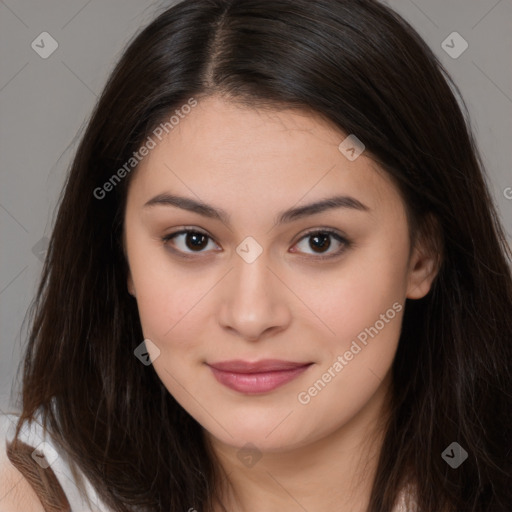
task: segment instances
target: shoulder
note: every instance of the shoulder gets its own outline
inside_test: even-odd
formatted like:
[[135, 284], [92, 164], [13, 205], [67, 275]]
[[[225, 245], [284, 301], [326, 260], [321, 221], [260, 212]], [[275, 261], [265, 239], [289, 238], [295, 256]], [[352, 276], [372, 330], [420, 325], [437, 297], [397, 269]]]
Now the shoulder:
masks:
[[6, 449], [6, 439], [2, 435], [0, 447], [0, 512], [46, 512], [32, 487], [18, 469], [12, 464], [7, 456]]
[[10, 414], [0, 416], [0, 489], [0, 512], [36, 512], [50, 510], [70, 511], [71, 508], [64, 491], [51, 465], [57, 462], [53, 455], [58, 455], [48, 438], [42, 425], [34, 418], [23, 424], [18, 436], [16, 436], [16, 425], [19, 420], [19, 416]]
[[37, 413], [33, 418], [22, 425], [17, 437], [16, 426], [20, 417], [15, 414], [2, 414], [0, 410], [0, 512], [44, 512], [48, 510], [58, 510], [62, 512], [79, 511], [104, 511], [108, 510], [87, 478], [76, 465], [69, 455], [58, 446], [43, 426], [41, 413]]

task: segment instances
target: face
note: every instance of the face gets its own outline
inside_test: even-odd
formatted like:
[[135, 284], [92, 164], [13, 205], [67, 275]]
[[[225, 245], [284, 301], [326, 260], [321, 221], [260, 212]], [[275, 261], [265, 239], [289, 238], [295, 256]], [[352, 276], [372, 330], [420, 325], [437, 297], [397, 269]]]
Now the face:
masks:
[[[429, 261], [416, 249], [410, 253], [409, 234], [404, 205], [396, 187], [363, 152], [355, 161], [337, 148], [347, 135], [313, 115], [297, 111], [264, 111], [238, 106], [214, 96], [201, 100], [141, 161], [130, 184], [125, 215], [125, 249], [129, 265], [128, 290], [136, 298], [144, 337], [152, 342], [153, 367], [168, 390], [214, 439], [238, 448], [251, 442], [261, 450], [277, 451], [312, 443], [339, 430], [370, 409], [373, 400], [386, 384], [397, 347], [406, 298], [420, 298], [428, 292], [431, 283]], [[335, 197], [339, 199], [312, 209], [307, 206]]]

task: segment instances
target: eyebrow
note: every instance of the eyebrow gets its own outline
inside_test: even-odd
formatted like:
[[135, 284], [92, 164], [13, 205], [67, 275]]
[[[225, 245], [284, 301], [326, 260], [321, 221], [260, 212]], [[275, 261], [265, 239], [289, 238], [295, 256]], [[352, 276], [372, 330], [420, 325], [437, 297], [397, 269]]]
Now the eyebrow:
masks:
[[[347, 208], [362, 211], [370, 211], [370, 208], [351, 196], [337, 195], [302, 206], [289, 209], [279, 213], [275, 221], [276, 225], [287, 223], [312, 215], [336, 208]], [[230, 227], [230, 215], [224, 210], [220, 208], [216, 208], [203, 202], [187, 197], [167, 193], [163, 193], [154, 197], [145, 203], [143, 207], [144, 209], [156, 206], [168, 206], [177, 207], [210, 218], [219, 220]]]

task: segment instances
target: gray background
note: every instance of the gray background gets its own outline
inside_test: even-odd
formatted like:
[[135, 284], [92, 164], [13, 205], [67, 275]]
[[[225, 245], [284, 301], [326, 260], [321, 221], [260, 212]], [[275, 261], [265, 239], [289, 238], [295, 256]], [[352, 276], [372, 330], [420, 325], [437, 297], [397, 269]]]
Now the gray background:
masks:
[[[40, 276], [46, 241], [51, 232], [56, 205], [67, 170], [82, 132], [109, 73], [133, 34], [152, 20], [156, 13], [174, 2], [139, 0], [44, 0], [0, 0], [0, 150], [1, 154], [0, 223], [0, 409], [11, 409], [14, 402], [11, 390], [27, 335], [27, 326], [23, 321]], [[488, 170], [489, 185], [508, 234], [509, 244], [512, 239], [512, 155], [512, 69], [510, 57], [512, 53], [512, 0], [391, 0], [386, 2], [412, 24], [439, 57], [459, 87], [470, 111], [471, 124]], [[45, 60], [31, 47], [33, 40], [41, 46], [39, 35], [46, 31], [58, 42], [58, 48]], [[442, 47], [443, 40], [456, 50], [461, 47], [456, 40], [452, 43], [448, 37], [454, 31], [459, 33], [470, 45], [458, 58], [451, 58]]]

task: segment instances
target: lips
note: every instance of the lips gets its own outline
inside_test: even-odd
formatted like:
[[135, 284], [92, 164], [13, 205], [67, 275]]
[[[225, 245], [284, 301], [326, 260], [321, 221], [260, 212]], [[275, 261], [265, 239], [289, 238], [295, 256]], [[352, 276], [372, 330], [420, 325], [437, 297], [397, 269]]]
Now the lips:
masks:
[[266, 360], [262, 360], [255, 362], [248, 362], [241, 360], [234, 360], [214, 363], [210, 363], [209, 366], [222, 371], [238, 373], [258, 373], [280, 371], [293, 369], [307, 365], [312, 363], [306, 363], [292, 362], [273, 359], [268, 359]]
[[294, 362], [270, 359], [253, 362], [238, 360], [225, 361], [208, 364], [217, 381], [226, 386], [236, 391], [248, 394], [264, 393], [273, 390], [297, 377], [309, 368], [313, 363]]

